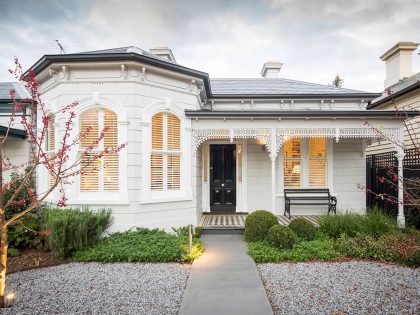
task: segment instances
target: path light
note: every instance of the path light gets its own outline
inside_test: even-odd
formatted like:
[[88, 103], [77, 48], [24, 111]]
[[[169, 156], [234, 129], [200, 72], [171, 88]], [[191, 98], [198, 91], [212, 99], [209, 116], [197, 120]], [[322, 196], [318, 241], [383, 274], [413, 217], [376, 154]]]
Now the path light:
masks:
[[6, 307], [11, 307], [14, 303], [16, 299], [16, 297], [14, 293], [10, 293], [6, 295], [5, 299], [5, 303]]

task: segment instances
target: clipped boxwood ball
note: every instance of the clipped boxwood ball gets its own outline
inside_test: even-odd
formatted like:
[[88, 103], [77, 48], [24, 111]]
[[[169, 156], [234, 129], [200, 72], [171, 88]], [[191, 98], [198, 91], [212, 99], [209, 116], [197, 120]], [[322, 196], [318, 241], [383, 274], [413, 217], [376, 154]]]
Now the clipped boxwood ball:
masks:
[[270, 228], [267, 235], [267, 242], [274, 246], [278, 248], [284, 249], [288, 249], [292, 248], [295, 242], [296, 236], [292, 229], [286, 226], [276, 225]]
[[272, 226], [278, 224], [277, 217], [272, 213], [268, 211], [264, 210], [258, 210], [248, 215], [245, 221], [245, 239], [248, 241], [261, 241], [265, 239], [268, 231]]
[[304, 218], [295, 218], [297, 219], [293, 219], [289, 225], [289, 228], [291, 228], [297, 236], [301, 238], [309, 241], [314, 239], [315, 238], [316, 230], [315, 226], [308, 220]]

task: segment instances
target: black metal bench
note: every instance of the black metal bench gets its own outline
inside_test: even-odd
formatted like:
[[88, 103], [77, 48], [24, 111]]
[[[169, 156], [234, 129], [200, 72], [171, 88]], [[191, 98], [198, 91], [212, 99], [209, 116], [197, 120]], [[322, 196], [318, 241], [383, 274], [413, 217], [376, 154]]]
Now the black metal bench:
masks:
[[313, 206], [320, 205], [328, 205], [328, 214], [333, 211], [336, 215], [337, 198], [331, 195], [328, 189], [284, 189], [285, 205], [285, 210], [284, 214], [285, 216], [288, 214], [290, 220], [291, 215], [290, 214], [290, 209], [291, 205], [309, 205]]

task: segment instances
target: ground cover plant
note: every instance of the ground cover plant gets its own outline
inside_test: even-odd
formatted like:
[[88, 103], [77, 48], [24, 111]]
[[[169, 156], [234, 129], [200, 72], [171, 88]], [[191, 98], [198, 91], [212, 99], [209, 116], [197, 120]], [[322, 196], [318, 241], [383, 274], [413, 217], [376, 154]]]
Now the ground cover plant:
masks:
[[[302, 223], [302, 219], [294, 219], [287, 228], [276, 225], [271, 228], [264, 239], [256, 241], [248, 241], [249, 254], [257, 263], [290, 261], [299, 262], [314, 260], [321, 260], [328, 261], [347, 258], [355, 258], [394, 262], [412, 266], [420, 266], [420, 232], [414, 229], [398, 229], [395, 222], [381, 212], [376, 211], [363, 215], [348, 213], [321, 217], [320, 226], [317, 230], [309, 221]], [[292, 231], [292, 233], [283, 233], [283, 230]], [[293, 241], [289, 242], [294, 233]], [[269, 232], [276, 230], [276, 234]]]
[[189, 254], [188, 237], [188, 227], [178, 229], [174, 229], [174, 233], [168, 233], [162, 230], [141, 228], [134, 229], [124, 232], [115, 233], [103, 239], [96, 244], [85, 249], [75, 252], [72, 258], [75, 261], [117, 262], [191, 262], [203, 253], [203, 248], [199, 236], [199, 229], [193, 236], [193, 250]]

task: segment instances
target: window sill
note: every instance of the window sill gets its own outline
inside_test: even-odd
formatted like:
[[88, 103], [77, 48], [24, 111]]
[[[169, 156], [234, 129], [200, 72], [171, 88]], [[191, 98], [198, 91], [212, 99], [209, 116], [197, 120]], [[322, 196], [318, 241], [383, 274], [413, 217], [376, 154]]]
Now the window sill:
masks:
[[151, 191], [142, 191], [140, 204], [148, 204], [161, 203], [176, 202], [189, 201], [193, 200], [192, 195], [192, 193], [189, 189], [188, 191], [172, 192], [155, 192], [151, 193]]
[[98, 192], [94, 193], [90, 192], [80, 193], [80, 192], [73, 198], [69, 197], [68, 204], [71, 205], [111, 205], [109, 206], [116, 205], [128, 205], [130, 204], [127, 192]]

